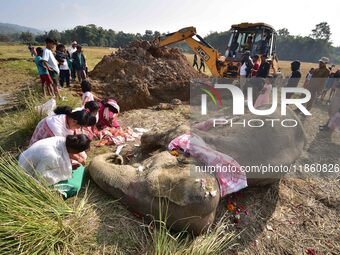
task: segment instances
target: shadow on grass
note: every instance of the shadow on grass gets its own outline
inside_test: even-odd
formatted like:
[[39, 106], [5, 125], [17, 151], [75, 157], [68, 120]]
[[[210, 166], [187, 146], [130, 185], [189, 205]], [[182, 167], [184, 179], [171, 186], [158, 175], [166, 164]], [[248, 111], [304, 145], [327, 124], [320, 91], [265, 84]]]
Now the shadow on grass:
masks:
[[233, 194], [227, 196], [221, 200], [218, 208], [217, 217], [221, 217], [227, 210], [227, 204], [234, 203], [237, 208], [241, 208], [240, 217], [240, 221], [235, 221], [235, 217], [236, 213], [229, 212], [229, 220], [234, 223], [233, 228], [239, 236], [237, 243], [239, 244], [236, 249], [239, 253], [251, 246], [256, 246], [256, 241], [263, 232], [277, 205], [279, 189], [279, 181], [273, 184], [260, 187], [250, 187]]

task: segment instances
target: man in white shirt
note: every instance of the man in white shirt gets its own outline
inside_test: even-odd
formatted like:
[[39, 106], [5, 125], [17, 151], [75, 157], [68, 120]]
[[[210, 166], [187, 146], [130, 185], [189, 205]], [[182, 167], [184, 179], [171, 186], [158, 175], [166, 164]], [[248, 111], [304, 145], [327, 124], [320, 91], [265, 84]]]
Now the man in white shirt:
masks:
[[[77, 42], [75, 41], [73, 41], [70, 48], [68, 50], [69, 56], [72, 61], [72, 55], [75, 51], [76, 53], [77, 47]], [[76, 77], [76, 73], [73, 66], [69, 66], [69, 67], [71, 70], [71, 76], [73, 81], [75, 81]]]
[[60, 94], [58, 89], [59, 71], [58, 63], [52, 51], [57, 43], [56, 42], [56, 41], [50, 38], [46, 38], [45, 40], [46, 44], [46, 48], [44, 48], [42, 58], [48, 67], [50, 76], [53, 81], [53, 86], [55, 94], [61, 99]]

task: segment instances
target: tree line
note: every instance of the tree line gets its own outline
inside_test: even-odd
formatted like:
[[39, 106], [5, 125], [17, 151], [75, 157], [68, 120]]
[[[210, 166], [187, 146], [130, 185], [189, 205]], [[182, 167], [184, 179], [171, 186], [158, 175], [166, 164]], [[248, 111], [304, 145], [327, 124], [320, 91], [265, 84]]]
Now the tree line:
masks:
[[161, 34], [156, 31], [146, 30], [144, 34], [137, 33], [137, 34], [130, 33], [126, 33], [121, 31], [118, 32], [111, 29], [105, 29], [92, 24], [84, 26], [76, 26], [75, 28], [66, 30], [61, 32], [57, 30], [51, 30], [42, 34], [38, 35], [34, 35], [30, 32], [26, 32], [10, 34], [4, 34], [0, 35], [0, 41], [5, 42], [19, 42], [37, 44], [43, 44], [46, 38], [49, 37], [54, 39], [61, 43], [65, 44], [69, 44], [73, 41], [77, 41], [79, 44], [91, 46], [106, 47], [112, 47], [116, 48], [121, 47], [125, 47], [132, 41], [137, 39], [146, 40], [150, 40], [156, 36]]
[[[139, 39], [142, 40], [151, 40], [156, 36], [166, 34], [156, 31], [146, 30], [144, 34], [136, 33], [138, 34], [128, 33], [107, 29], [91, 24], [84, 26], [77, 26], [74, 28], [63, 31], [51, 30], [40, 35], [34, 35], [30, 32], [26, 32], [10, 34], [0, 34], [0, 42], [18, 42], [38, 44], [43, 44], [46, 37], [50, 37], [55, 39], [59, 42], [66, 44], [70, 44], [74, 40], [81, 44], [91, 46], [122, 48], [127, 46], [131, 41]], [[330, 27], [327, 22], [322, 22], [316, 25], [309, 36], [295, 36], [290, 34], [288, 29], [284, 28], [277, 30], [277, 52], [279, 59], [286, 60], [297, 60], [308, 62], [315, 62], [322, 56], [329, 57], [333, 63], [340, 63], [340, 47], [334, 47], [330, 41], [331, 31]], [[212, 32], [203, 38], [211, 45], [222, 53], [224, 52], [229, 41], [231, 34], [230, 30], [223, 32]], [[174, 45], [181, 48], [186, 52], [192, 52], [188, 46], [184, 42]]]

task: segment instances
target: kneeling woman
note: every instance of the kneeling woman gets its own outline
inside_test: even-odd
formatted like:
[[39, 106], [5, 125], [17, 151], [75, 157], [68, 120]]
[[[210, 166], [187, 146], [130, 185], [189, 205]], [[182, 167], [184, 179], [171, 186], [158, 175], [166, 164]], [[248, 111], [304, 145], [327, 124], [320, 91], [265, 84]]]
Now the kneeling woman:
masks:
[[110, 127], [119, 128], [119, 123], [118, 125], [117, 117], [120, 111], [120, 108], [116, 101], [112, 99], [107, 99], [109, 100], [104, 100], [100, 102], [100, 105], [98, 113], [99, 117], [97, 124], [98, 129], [103, 129], [106, 127]]
[[40, 121], [37, 126], [34, 132], [30, 141], [30, 146], [36, 142], [42, 139], [55, 136], [60, 136], [65, 137], [68, 135], [78, 134], [81, 133], [81, 127], [86, 126], [93, 126], [96, 122], [96, 118], [86, 111], [87, 110], [72, 111], [72, 107], [64, 106], [62, 107], [58, 107], [54, 110], [55, 115], [49, 116]]
[[[45, 118], [39, 122], [33, 134], [30, 142], [30, 146], [39, 141], [43, 139], [55, 136], [67, 137], [65, 136], [69, 135], [73, 135], [82, 133], [81, 128], [85, 126], [92, 126], [96, 124], [96, 117], [92, 116], [91, 114], [84, 110], [76, 111], [72, 111], [72, 108], [65, 106], [63, 107], [59, 107], [55, 109], [55, 115], [50, 116]], [[69, 155], [73, 161], [74, 166], [81, 164], [85, 164], [87, 156], [86, 153], [74, 153]]]
[[49, 185], [53, 185], [61, 181], [72, 179], [72, 166], [70, 158], [70, 154], [77, 154], [88, 150], [90, 146], [90, 139], [85, 135], [81, 134], [79, 135], [69, 135], [65, 137], [56, 136], [40, 140], [35, 143], [21, 154], [19, 158], [19, 165], [31, 175], [33, 176], [37, 173], [46, 180]]

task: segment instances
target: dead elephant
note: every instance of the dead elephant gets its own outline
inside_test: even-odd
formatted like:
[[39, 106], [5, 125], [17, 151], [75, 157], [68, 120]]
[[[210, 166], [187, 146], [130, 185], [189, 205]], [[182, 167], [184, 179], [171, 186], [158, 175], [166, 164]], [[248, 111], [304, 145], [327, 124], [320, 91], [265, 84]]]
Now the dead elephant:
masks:
[[[167, 213], [167, 224], [173, 228], [181, 231], [187, 228], [195, 234], [199, 234], [207, 228], [214, 221], [216, 209], [220, 199], [219, 185], [215, 177], [207, 173], [202, 173], [189, 170], [195, 166], [193, 162], [182, 162], [176, 157], [171, 155], [166, 149], [171, 140], [189, 130], [189, 126], [180, 126], [174, 129], [161, 132], [143, 135], [142, 139], [141, 150], [146, 155], [157, 150], [162, 151], [142, 161], [139, 166], [133, 165], [119, 165], [112, 162], [114, 154], [106, 154], [95, 157], [88, 168], [94, 181], [106, 192], [119, 199], [131, 209], [144, 215], [151, 215], [157, 219], [162, 215], [163, 219]], [[190, 130], [199, 135], [215, 150], [220, 151], [234, 158], [241, 166], [280, 165], [288, 165], [294, 163], [301, 153], [305, 142], [305, 134], [301, 123], [295, 114], [290, 109], [284, 117], [296, 120], [298, 124], [295, 128], [275, 127], [265, 126], [261, 128], [241, 127], [237, 126], [217, 129], [216, 133], [211, 134], [197, 129]], [[248, 185], [264, 185], [278, 180], [284, 173], [272, 175], [268, 174], [247, 174]], [[273, 115], [262, 117], [257, 116], [258, 119], [271, 118], [280, 119], [284, 118], [276, 111]], [[250, 115], [245, 115], [246, 120], [254, 117]]]
[[214, 176], [206, 173], [193, 173], [190, 169], [190, 164], [184, 163], [179, 163], [177, 158], [166, 151], [164, 151], [149, 158], [141, 162], [140, 165], [119, 165], [114, 163], [115, 155], [111, 153], [100, 155], [94, 158], [89, 166], [89, 170], [92, 178], [97, 184], [101, 188], [115, 198], [118, 199], [133, 211], [146, 216], [153, 216], [157, 220], [163, 219], [172, 228], [180, 231], [187, 229], [197, 235], [203, 231], [213, 223], [217, 206], [220, 199], [219, 192], [219, 186]]

